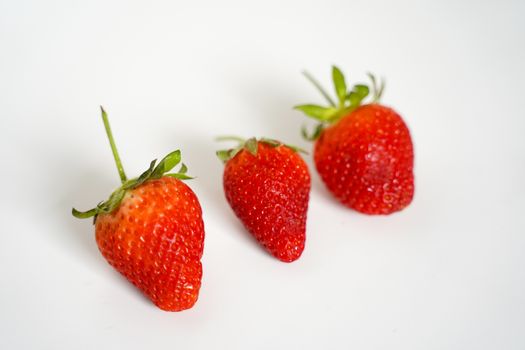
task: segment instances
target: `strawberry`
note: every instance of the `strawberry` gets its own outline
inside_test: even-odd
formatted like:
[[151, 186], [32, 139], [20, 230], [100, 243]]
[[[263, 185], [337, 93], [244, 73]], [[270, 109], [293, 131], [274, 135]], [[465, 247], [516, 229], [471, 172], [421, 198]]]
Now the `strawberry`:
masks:
[[307, 166], [301, 156], [296, 152], [301, 150], [270, 139], [259, 139], [251, 138], [246, 141], [236, 138], [240, 143], [237, 148], [217, 152], [218, 157], [225, 163], [223, 182], [226, 199], [237, 216], [242, 222], [246, 228], [267, 251], [282, 262], [292, 262], [299, 258], [304, 250], [306, 235], [306, 220], [310, 187], [310, 176]]
[[170, 153], [155, 166], [156, 160], [152, 161], [149, 168], [137, 178], [128, 180], [125, 174], [113, 138], [106, 113], [102, 108], [102, 116], [122, 183], [111, 195], [108, 200], [85, 212], [71, 211], [76, 218], [94, 217], [96, 241], [100, 251], [107, 261], [150, 299], [162, 310], [171, 311], [179, 311], [191, 308], [196, 302], [201, 284], [202, 268], [200, 260], [203, 252], [204, 232], [201, 207], [195, 193], [180, 179], [190, 179], [185, 173], [187, 169], [183, 163], [178, 173], [167, 173], [181, 161], [181, 154], [179, 150]]
[[325, 184], [335, 197], [346, 206], [365, 214], [390, 214], [403, 209], [411, 203], [414, 193], [413, 160], [414, 162], [413, 146], [409, 130], [400, 115], [390, 108], [378, 103], [384, 89], [383, 83], [378, 87], [374, 76], [369, 74], [372, 84], [372, 102], [363, 105], [363, 101], [368, 95], [371, 89], [366, 85], [356, 84], [351, 91], [347, 91], [345, 79], [341, 71], [335, 65], [331, 71], [338, 100], [337, 105], [314, 79], [308, 73], [304, 74], [320, 91], [329, 103], [329, 107], [314, 105], [301, 105], [294, 107], [320, 122], [310, 136], [303, 127], [303, 137], [315, 141], [314, 150], [314, 160], [317, 170]]

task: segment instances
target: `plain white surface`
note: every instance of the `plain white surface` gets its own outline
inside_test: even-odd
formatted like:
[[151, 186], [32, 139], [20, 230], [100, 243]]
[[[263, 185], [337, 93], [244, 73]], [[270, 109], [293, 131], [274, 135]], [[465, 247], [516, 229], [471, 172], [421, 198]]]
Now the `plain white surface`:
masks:
[[[1, 222], [0, 249], [0, 349], [196, 349], [525, 349], [525, 203], [525, 100], [523, 93], [525, 50], [525, 2], [521, 1], [236, 1], [0, 1]], [[302, 258], [293, 264], [282, 264], [265, 253], [244, 231], [222, 197], [222, 166], [213, 152], [223, 146], [212, 141], [219, 134], [273, 137], [311, 149], [298, 132], [305, 119], [290, 107], [298, 103], [323, 101], [299, 72], [306, 67], [327, 85], [332, 63], [340, 64], [351, 81], [363, 81], [368, 70], [388, 78], [384, 101], [402, 113], [413, 134], [416, 153], [416, 199], [406, 211], [387, 217], [369, 217], [347, 210], [331, 198], [314, 172], [308, 221], [307, 246]], [[202, 202], [206, 227], [203, 283], [199, 301], [191, 311], [167, 314], [154, 307], [104, 261], [96, 248], [92, 223], [72, 218], [70, 207], [89, 208], [106, 197], [119, 181], [99, 115], [99, 104], [106, 106], [128, 175], [140, 174], [152, 159], [180, 147], [191, 174], [199, 177], [189, 183]]]

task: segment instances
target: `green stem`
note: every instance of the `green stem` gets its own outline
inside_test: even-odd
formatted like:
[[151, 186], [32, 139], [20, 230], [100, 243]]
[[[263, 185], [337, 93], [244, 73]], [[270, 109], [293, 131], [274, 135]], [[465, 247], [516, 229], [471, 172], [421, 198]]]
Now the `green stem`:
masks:
[[95, 216], [98, 212], [98, 208], [94, 208], [90, 210], [85, 212], [81, 212], [73, 208], [72, 211], [72, 215], [77, 218], [82, 219], [91, 217]]
[[309, 72], [305, 71], [303, 71], [303, 75], [314, 85], [327, 101], [332, 107], [336, 107], [336, 106], [335, 102], [334, 102], [326, 91], [320, 84]]
[[104, 125], [110, 144], [111, 148], [114, 158], [119, 174], [122, 183], [125, 183], [127, 180], [127, 178], [122, 165], [116, 146], [114, 140], [110, 126], [107, 114], [101, 105], [102, 118], [104, 123]]

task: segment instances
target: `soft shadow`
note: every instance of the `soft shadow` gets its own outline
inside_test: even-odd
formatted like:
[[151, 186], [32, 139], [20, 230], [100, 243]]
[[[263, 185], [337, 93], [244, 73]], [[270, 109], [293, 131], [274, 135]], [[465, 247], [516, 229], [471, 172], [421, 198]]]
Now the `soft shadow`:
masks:
[[80, 258], [94, 265], [102, 265], [106, 262], [98, 250], [95, 239], [95, 229], [92, 218], [79, 220], [71, 215], [72, 206], [82, 211], [93, 208], [99, 202], [109, 196], [112, 190], [112, 186], [118, 186], [117, 182], [112, 183], [110, 179], [106, 179], [97, 169], [95, 164], [90, 165], [83, 163], [75, 163], [75, 159], [68, 159], [58, 164], [69, 164], [67, 168], [75, 171], [71, 173], [64, 172], [63, 169], [58, 169], [56, 173], [53, 177], [53, 186], [60, 189], [56, 211], [59, 213], [59, 220], [63, 223], [64, 229], [53, 233], [57, 243], [62, 245], [64, 250], [70, 253], [76, 258]]
[[336, 197], [331, 193], [323, 182], [316, 170], [314, 166], [310, 166], [311, 177], [312, 185], [312, 189], [315, 193], [326, 201], [335, 203], [339, 206], [344, 207], [344, 205], [338, 201]]
[[[75, 169], [75, 173], [71, 174], [64, 173], [57, 174], [55, 179], [60, 185], [63, 190], [58, 203], [58, 210], [61, 214], [59, 218], [64, 224], [65, 228], [59, 232], [54, 233], [57, 244], [59, 244], [76, 259], [80, 259], [91, 266], [98, 273], [104, 273], [111, 274], [115, 283], [119, 283], [127, 290], [135, 294], [144, 304], [153, 305], [150, 300], [107, 262], [98, 249], [95, 238], [95, 228], [92, 218], [86, 219], [77, 219], [70, 214], [73, 206], [79, 210], [86, 210], [95, 206], [98, 202], [107, 198], [113, 189], [119, 186], [118, 178], [105, 175], [98, 171], [96, 165], [89, 166], [84, 163], [70, 164], [69, 169]], [[74, 162], [70, 158], [69, 163]]]

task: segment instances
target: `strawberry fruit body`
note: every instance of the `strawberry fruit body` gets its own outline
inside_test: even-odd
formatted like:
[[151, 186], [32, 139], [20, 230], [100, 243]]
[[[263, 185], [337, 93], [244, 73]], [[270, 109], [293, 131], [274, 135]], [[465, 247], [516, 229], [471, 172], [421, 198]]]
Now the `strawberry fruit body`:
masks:
[[201, 284], [202, 272], [201, 258], [204, 244], [204, 226], [200, 204], [195, 194], [181, 179], [188, 179], [184, 163], [178, 173], [165, 174], [180, 162], [180, 151], [172, 152], [155, 166], [156, 160], [151, 163], [149, 169], [136, 179], [127, 180], [114, 145], [106, 114], [103, 110], [103, 117], [123, 184], [107, 200], [90, 211], [82, 212], [73, 209], [73, 215], [79, 218], [94, 217], [96, 242], [101, 253], [110, 264], [148, 297], [156, 305], [164, 311], [181, 311], [192, 307], [197, 300]]
[[242, 222], [246, 228], [267, 251], [282, 262], [291, 262], [297, 260], [304, 250], [306, 237], [306, 223], [310, 186], [310, 175], [306, 164], [295, 148], [274, 140], [262, 139], [258, 141], [253, 138], [245, 142], [241, 140], [241, 145], [235, 149], [221, 151], [217, 152], [219, 158], [225, 162], [223, 181], [225, 195], [228, 202], [236, 215]]
[[[322, 92], [332, 106], [303, 105], [295, 107], [320, 122], [314, 133], [310, 136], [303, 130], [303, 136], [315, 141], [314, 150], [314, 161], [317, 170], [330, 192], [343, 204], [357, 211], [367, 214], [390, 214], [403, 209], [411, 203], [414, 195], [414, 179], [413, 170], [414, 156], [413, 145], [409, 131], [401, 116], [392, 109], [378, 103], [384, 87], [377, 87], [375, 78], [371, 75], [373, 95], [372, 103], [362, 104], [363, 99], [369, 94], [369, 88], [365, 85], [357, 85], [348, 93], [343, 75], [337, 67], [333, 67], [333, 77], [335, 89], [339, 100], [339, 105], [335, 104], [323, 90]], [[314, 84], [320, 86], [313, 80]]]
[[136, 286], [161, 309], [171, 311], [178, 311], [191, 308], [197, 300], [202, 274], [201, 257], [203, 252], [204, 230], [201, 210], [197, 197], [189, 187], [180, 180], [165, 176], [159, 179], [151, 180], [126, 193], [119, 207], [111, 213], [98, 215], [95, 222], [97, 244], [102, 254], [110, 264]]

